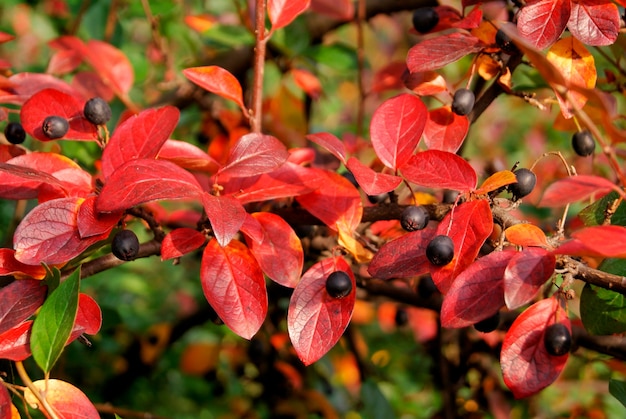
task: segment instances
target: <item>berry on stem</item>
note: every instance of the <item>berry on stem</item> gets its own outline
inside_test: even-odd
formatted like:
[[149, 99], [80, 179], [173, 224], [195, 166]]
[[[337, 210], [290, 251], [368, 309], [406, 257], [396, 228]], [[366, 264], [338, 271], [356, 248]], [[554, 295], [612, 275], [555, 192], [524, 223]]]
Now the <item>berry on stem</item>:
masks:
[[547, 352], [553, 356], [561, 356], [568, 353], [572, 344], [572, 338], [569, 330], [563, 323], [554, 323], [546, 328], [544, 335], [544, 344]]
[[582, 157], [586, 157], [594, 153], [595, 147], [595, 141], [591, 133], [587, 130], [583, 130], [575, 133], [572, 137], [572, 146], [577, 155]]
[[352, 289], [352, 283], [351, 279], [347, 273], [342, 271], [336, 271], [331, 273], [328, 277], [326, 281], [325, 287], [328, 294], [333, 298], [343, 298], [347, 296], [351, 293]]
[[438, 235], [431, 240], [426, 249], [426, 256], [431, 263], [436, 266], [444, 266], [451, 262], [454, 257], [454, 244], [451, 238], [445, 235]]
[[56, 139], [61, 138], [65, 136], [69, 130], [69, 124], [68, 120], [62, 117], [53, 115], [45, 118], [42, 125], [42, 131], [48, 138], [52, 139]]
[[403, 229], [409, 232], [411, 232], [424, 229], [429, 221], [429, 214], [427, 210], [422, 206], [415, 206], [411, 205], [404, 209], [401, 215], [400, 222]]
[[475, 101], [475, 97], [474, 93], [470, 90], [465, 88], [461, 88], [456, 91], [454, 95], [453, 100], [451, 107], [452, 111], [458, 115], [463, 116], [469, 114], [472, 110], [474, 106]]
[[90, 122], [95, 125], [102, 125], [109, 121], [112, 115], [112, 111], [107, 102], [103, 99], [99, 97], [95, 97], [88, 100], [85, 104], [83, 111], [85, 118]]
[[139, 249], [139, 241], [135, 233], [131, 230], [122, 230], [117, 232], [113, 238], [111, 246], [112, 252], [118, 259], [125, 261], [129, 261], [133, 260], [137, 257]]
[[26, 137], [26, 133], [23, 127], [20, 123], [16, 122], [9, 122], [6, 126], [4, 130], [4, 134], [7, 140], [12, 144], [19, 144], [23, 143]]
[[430, 7], [422, 7], [424, 8], [419, 8], [414, 11], [412, 17], [412, 23], [415, 30], [419, 33], [426, 33], [432, 30], [438, 24], [439, 20], [439, 14], [434, 8]]
[[536, 183], [536, 177], [534, 173], [528, 169], [524, 168], [521, 168], [514, 171], [515, 177], [516, 175], [517, 182], [512, 184], [508, 187], [509, 191], [513, 194], [513, 200], [517, 200], [530, 194], [534, 188]]

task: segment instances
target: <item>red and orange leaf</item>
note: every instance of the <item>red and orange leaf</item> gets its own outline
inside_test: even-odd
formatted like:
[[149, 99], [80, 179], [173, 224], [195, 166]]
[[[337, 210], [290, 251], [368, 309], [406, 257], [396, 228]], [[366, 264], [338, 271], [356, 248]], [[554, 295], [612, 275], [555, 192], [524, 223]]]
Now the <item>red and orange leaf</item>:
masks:
[[33, 322], [31, 319], [16, 326], [1, 334], [0, 335], [0, 359], [6, 359], [14, 361], [22, 361], [31, 356], [30, 343], [31, 328]]
[[[64, 381], [53, 379], [39, 380], [32, 383], [36, 387], [40, 393], [44, 393], [48, 403], [59, 416], [65, 419], [95, 419], [100, 417], [98, 412], [95, 407], [84, 393], [76, 387]], [[38, 405], [39, 401], [30, 389], [26, 389], [24, 393], [26, 402], [32, 405]]]
[[508, 170], [503, 170], [493, 174], [485, 180], [482, 184], [474, 193], [478, 195], [483, 195], [496, 190], [504, 186], [518, 182], [514, 173]]
[[220, 168], [220, 164], [205, 152], [198, 147], [188, 142], [168, 139], [159, 150], [157, 158], [170, 161], [188, 170], [214, 173]]
[[90, 246], [107, 237], [105, 236], [97, 236], [81, 239], [76, 224], [77, 212], [83, 200], [79, 198], [61, 198], [45, 202], [37, 206], [25, 216], [16, 229], [14, 236], [15, 259], [23, 263], [33, 265], [44, 263], [53, 265], [67, 262], [80, 254]]
[[201, 33], [206, 31], [212, 28], [219, 20], [214, 16], [206, 14], [200, 14], [198, 15], [189, 15], [185, 16], [183, 20], [185, 24], [194, 30]]
[[304, 12], [309, 8], [310, 0], [268, 0], [267, 5], [269, 19], [272, 25], [272, 30], [276, 30], [284, 27], [290, 24], [296, 17]]
[[532, 301], [542, 287], [550, 278], [554, 272], [556, 261], [554, 254], [542, 248], [530, 247], [517, 252], [508, 265], [504, 274], [504, 296], [507, 309], [514, 310]]
[[15, 252], [13, 249], [5, 248], [0, 248], [0, 276], [5, 276], [12, 275], [18, 278], [29, 277], [35, 279], [43, 279], [46, 275], [46, 271], [44, 267], [40, 265], [28, 265], [20, 262], [15, 259]]
[[81, 55], [75, 51], [71, 50], [62, 50], [54, 53], [50, 59], [45, 73], [59, 75], [67, 74], [74, 71], [82, 63], [83, 59]]
[[[335, 257], [322, 260], [311, 267], [303, 276], [294, 290], [289, 305], [287, 323], [290, 339], [299, 358], [305, 365], [309, 365], [318, 360], [324, 355], [339, 341], [351, 319], [356, 297], [356, 285], [354, 276], [348, 263], [341, 257]], [[346, 297], [337, 299], [329, 296], [325, 288], [326, 279], [334, 271], [343, 271], [350, 277], [353, 287], [351, 293]]]
[[77, 221], [76, 221], [80, 237], [84, 238], [108, 234], [117, 224], [124, 214], [122, 212], [102, 213], [98, 212], [95, 208], [97, 197], [92, 195], [86, 198], [81, 204], [77, 214]]
[[102, 189], [96, 201], [96, 209], [101, 212], [111, 212], [122, 211], [140, 204], [157, 200], [194, 198], [202, 193], [202, 189], [193, 175], [175, 164], [165, 160], [139, 159], [128, 161], [115, 170]]
[[250, 133], [241, 137], [231, 149], [226, 164], [218, 171], [218, 175], [226, 175], [230, 177], [245, 177], [258, 175], [269, 172], [278, 168], [286, 161], [289, 155], [285, 146], [279, 140], [272, 136], [258, 133]]
[[201, 282], [205, 297], [221, 319], [234, 333], [246, 339], [251, 339], [261, 326], [267, 314], [268, 308], [268, 299], [263, 272], [253, 255], [243, 243], [233, 240], [225, 247], [220, 246], [214, 238], [207, 245], [203, 253], [201, 265]]
[[398, 176], [377, 172], [365, 165], [359, 160], [351, 156], [347, 163], [347, 167], [354, 176], [357, 182], [367, 195], [376, 195], [389, 192], [393, 190], [402, 182], [402, 178], [398, 177]]
[[344, 177], [336, 173], [327, 171], [320, 170], [319, 173], [326, 177], [316, 190], [308, 194], [297, 196], [296, 199], [304, 208], [323, 222], [333, 230], [337, 230], [336, 223], [341, 223], [346, 227], [346, 231], [354, 231], [360, 223], [363, 212], [363, 208], [360, 194], [351, 182]]
[[518, 246], [526, 246], [549, 247], [546, 236], [542, 229], [532, 224], [524, 223], [520, 223], [507, 228], [505, 231], [507, 241]]
[[404, 85], [403, 79], [408, 70], [404, 61], [393, 61], [380, 69], [374, 74], [370, 89], [374, 93], [378, 93], [394, 89], [401, 89]]
[[411, 72], [404, 80], [406, 87], [411, 90], [416, 94], [420, 96], [426, 96], [435, 95], [447, 91], [447, 84], [442, 75], [435, 71], [427, 71], [425, 72]]
[[493, 226], [493, 217], [487, 200], [481, 199], [464, 203], [456, 207], [446, 215], [437, 228], [437, 234], [449, 236], [453, 240], [454, 246], [454, 258], [450, 263], [444, 266], [431, 266], [431, 276], [436, 286], [443, 294], [447, 293], [456, 277], [474, 262], [482, 245], [492, 232]]
[[613, 189], [619, 193], [622, 192], [616, 185], [607, 179], [599, 176], [591, 175], [576, 175], [558, 180], [547, 187], [538, 206], [553, 207], [561, 207], [567, 204], [584, 200], [591, 198], [598, 199], [605, 195]]
[[568, 354], [561, 356], [553, 356], [547, 353], [544, 343], [545, 329], [553, 323], [563, 323], [571, 332], [571, 325], [566, 313], [556, 298], [548, 298], [537, 302], [522, 313], [514, 322], [505, 336], [502, 347], [500, 359], [504, 382], [517, 399], [533, 395], [554, 382], [562, 371], [568, 358]]
[[438, 69], [458, 60], [467, 55], [478, 52], [484, 47], [483, 43], [477, 38], [465, 32], [456, 32], [439, 36], [425, 40], [412, 47], [408, 52], [407, 59], [407, 65], [410, 72], [415, 73], [430, 71]]
[[47, 294], [47, 288], [41, 281], [30, 279], [19, 279], [0, 289], [0, 335], [17, 326], [26, 320], [40, 308], [44, 301]]
[[232, 196], [227, 195], [219, 196], [214, 196], [207, 193], [202, 193], [202, 202], [206, 213], [211, 223], [213, 233], [219, 244], [224, 247], [232, 240], [239, 230], [244, 222], [246, 217], [246, 211], [240, 202]]
[[373, 277], [383, 279], [405, 278], [417, 276], [429, 272], [430, 264], [426, 256], [426, 247], [435, 235], [435, 228], [424, 228], [426, 229], [408, 233], [394, 240], [388, 242], [383, 245], [375, 255], [368, 267], [368, 273]]
[[328, 151], [336, 157], [345, 165], [346, 163], [346, 152], [345, 147], [342, 141], [334, 135], [330, 133], [325, 132], [316, 133], [307, 135], [306, 138], [310, 141], [322, 147]]
[[264, 273], [272, 280], [286, 287], [294, 288], [300, 279], [304, 262], [304, 255], [301, 241], [288, 223], [278, 215], [266, 212], [258, 212], [252, 214], [262, 227], [263, 237], [260, 242], [246, 236], [246, 241], [251, 252], [255, 257]]
[[91, 40], [87, 42], [86, 47], [82, 54], [99, 76], [105, 84], [109, 86], [119, 97], [126, 97], [132, 87], [134, 80], [134, 72], [133, 67], [130, 61], [122, 51], [108, 43], [97, 40]]
[[100, 308], [96, 301], [90, 296], [81, 292], [79, 295], [79, 303], [74, 328], [74, 330], [84, 334], [94, 335], [98, 333], [102, 325], [102, 313]]
[[15, 36], [5, 32], [1, 32], [0, 30], [0, 44], [3, 43], [5, 43], [13, 40], [14, 38], [15, 40]]
[[570, 17], [571, 9], [571, 0], [531, 0], [519, 11], [517, 26], [521, 36], [528, 40], [531, 44], [539, 49], [543, 49], [553, 44], [561, 35], [565, 29]]
[[445, 296], [441, 310], [441, 323], [443, 327], [454, 328], [467, 327], [496, 314], [504, 304], [504, 289], [503, 276], [508, 263], [515, 253], [511, 251], [498, 251], [489, 254], [476, 260], [456, 278]]
[[620, 17], [617, 5], [607, 0], [571, 0], [571, 14], [567, 25], [569, 30], [575, 38], [588, 45], [595, 46], [605, 46], [613, 44], [617, 39], [620, 27]]
[[291, 72], [295, 82], [307, 95], [314, 99], [318, 99], [322, 92], [322, 86], [319, 78], [312, 73], [306, 70], [294, 68]]
[[473, 190], [476, 186], [477, 176], [473, 168], [461, 157], [453, 153], [437, 150], [428, 150], [418, 153], [409, 159], [409, 161], [399, 169], [406, 179], [418, 185], [433, 188], [442, 188], [463, 191]]
[[203, 234], [191, 228], [184, 227], [175, 229], [166, 235], [161, 244], [161, 260], [168, 260], [174, 258], [180, 257], [198, 249], [203, 245], [206, 239]]
[[414, 95], [405, 93], [387, 100], [380, 105], [374, 113], [370, 125], [370, 134], [372, 146], [382, 163], [391, 169], [396, 170], [407, 162], [416, 150], [428, 118], [428, 110], [420, 98]]
[[205, 66], [203, 67], [188, 68], [183, 70], [183, 74], [191, 81], [206, 90], [233, 101], [241, 108], [244, 113], [248, 113], [243, 101], [242, 87], [235, 76], [227, 70], [218, 66]]
[[160, 108], [153, 108], [145, 110], [127, 119], [116, 128], [105, 148], [102, 155], [102, 171], [105, 178], [110, 177], [114, 170], [127, 161], [138, 159], [155, 159], [163, 145], [175, 129], [180, 116], [179, 110], [171, 105]]
[[451, 111], [451, 106], [445, 106], [430, 111], [428, 117], [424, 131], [424, 140], [427, 148], [455, 153], [461, 146], [469, 130], [469, 119], [465, 116], [458, 115]]
[[96, 126], [86, 120], [83, 114], [83, 109], [84, 103], [81, 98], [76, 97], [69, 94], [55, 89], [47, 88], [36, 93], [25, 102], [20, 112], [20, 116], [21, 122], [26, 132], [35, 138], [41, 141], [51, 141], [51, 139], [45, 135], [42, 129], [43, 123], [46, 118], [53, 115], [65, 118], [69, 121], [69, 129], [63, 139], [79, 140], [86, 141], [95, 141], [97, 138], [97, 131]]
[[[597, 256], [621, 258], [626, 257], [626, 227], [615, 225], [603, 225], [599, 226], [594, 226], [581, 229], [571, 234], [573, 238], [583, 243], [585, 247], [589, 251], [588, 256]], [[560, 253], [565, 249], [561, 246], [555, 250]]]

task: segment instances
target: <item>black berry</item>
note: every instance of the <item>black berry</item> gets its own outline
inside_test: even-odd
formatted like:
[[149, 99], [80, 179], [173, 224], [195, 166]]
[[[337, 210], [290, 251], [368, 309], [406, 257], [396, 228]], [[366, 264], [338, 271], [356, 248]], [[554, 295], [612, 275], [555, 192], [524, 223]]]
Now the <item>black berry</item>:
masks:
[[515, 177], [516, 175], [517, 182], [508, 186], [509, 190], [513, 195], [513, 199], [517, 200], [530, 194], [534, 188], [536, 183], [536, 177], [534, 173], [528, 169], [524, 168], [521, 168], [514, 171]]
[[426, 275], [419, 280], [417, 287], [417, 293], [422, 297], [428, 299], [434, 294], [439, 292], [431, 276], [430, 275]]
[[135, 233], [130, 230], [122, 230], [117, 232], [113, 238], [111, 246], [112, 252], [118, 259], [126, 261], [134, 260], [137, 257], [139, 249], [139, 241]]
[[451, 238], [445, 235], [440, 235], [433, 238], [426, 248], [426, 256], [431, 263], [436, 266], [444, 266], [451, 262], [454, 256], [454, 244]]
[[557, 356], [561, 356], [567, 354], [570, 350], [572, 343], [572, 338], [569, 330], [563, 323], [554, 323], [546, 328], [544, 335], [544, 343], [546, 350], [550, 355]]
[[4, 130], [4, 134], [7, 140], [8, 141], [13, 144], [20, 144], [24, 142], [26, 136], [26, 132], [21, 124], [17, 122], [9, 122], [6, 126]]
[[489, 317], [478, 322], [474, 324], [474, 328], [479, 332], [488, 333], [493, 331], [497, 329], [499, 325], [500, 321], [500, 314], [498, 311], [496, 314]]
[[387, 198], [388, 197], [388, 193], [381, 193], [383, 194], [373, 195], [368, 195], [367, 197], [369, 202], [373, 204], [376, 204], [384, 202]]
[[582, 130], [574, 134], [572, 138], [572, 146], [575, 152], [580, 156], [585, 157], [590, 155], [594, 153], [595, 147], [595, 141], [591, 133], [587, 130]]
[[445, 189], [443, 195], [442, 202], [448, 204], [454, 204], [456, 201], [460, 193], [457, 191], [449, 189]]
[[474, 106], [475, 100], [475, 95], [471, 90], [464, 88], [457, 90], [454, 95], [452, 105], [451, 107], [453, 112], [461, 116], [469, 114], [472, 110]]
[[401, 327], [407, 324], [409, 320], [408, 312], [405, 308], [399, 307], [396, 311], [394, 319], [396, 326]]
[[426, 33], [430, 31], [437, 25], [439, 21], [439, 17], [438, 13], [434, 8], [430, 7], [417, 8], [413, 13], [412, 20], [413, 27], [416, 31], [420, 33]]
[[429, 221], [429, 214], [427, 210], [422, 206], [407, 206], [403, 211], [401, 215], [400, 222], [403, 229], [410, 232], [424, 229]]
[[326, 281], [325, 287], [327, 292], [331, 297], [336, 298], [342, 298], [347, 296], [351, 293], [352, 289], [352, 283], [351, 279], [347, 273], [342, 271], [335, 271], [329, 275]]
[[95, 125], [102, 125], [109, 121], [112, 115], [111, 109], [108, 104], [105, 100], [99, 97], [95, 97], [88, 100], [85, 104], [83, 111], [85, 118], [90, 122]]
[[69, 122], [65, 118], [58, 116], [49, 116], [44, 119], [42, 126], [42, 130], [44, 134], [51, 139], [56, 139], [61, 138], [65, 136], [69, 130]]
[[505, 53], [511, 55], [517, 52], [518, 50], [514, 43], [512, 41], [510, 37], [503, 31], [499, 29], [496, 34], [495, 39], [496, 45]]

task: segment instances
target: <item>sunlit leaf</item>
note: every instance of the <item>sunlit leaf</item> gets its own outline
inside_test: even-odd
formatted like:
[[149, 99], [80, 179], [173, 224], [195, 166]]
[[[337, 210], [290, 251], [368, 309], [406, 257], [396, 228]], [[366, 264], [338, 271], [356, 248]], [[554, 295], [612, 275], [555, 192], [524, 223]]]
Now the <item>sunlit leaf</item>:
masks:
[[574, 37], [587, 45], [596, 46], [605, 46], [613, 44], [617, 39], [620, 27], [620, 17], [617, 5], [609, 1], [603, 0], [571, 0], [571, 14], [568, 23], [568, 28]]
[[554, 273], [556, 262], [554, 254], [542, 248], [530, 247], [517, 252], [510, 261], [504, 273], [504, 296], [507, 307], [511, 310], [518, 308], [530, 302], [537, 294]]
[[207, 215], [211, 223], [211, 226], [216, 239], [221, 246], [226, 246], [232, 240], [239, 230], [245, 220], [246, 212], [241, 203], [235, 198], [228, 195], [218, 196], [214, 196], [207, 193], [202, 193], [202, 202]]
[[520, 35], [526, 39], [537, 48], [542, 49], [553, 44], [560, 36], [564, 31], [570, 17], [571, 7], [571, 0], [530, 0], [520, 11], [518, 17], [517, 25]]
[[[33, 384], [40, 393], [45, 393], [46, 400], [59, 416], [65, 419], [95, 419], [100, 417], [98, 412], [93, 404], [83, 392], [73, 385], [61, 380], [52, 379], [34, 381]], [[30, 389], [26, 389], [24, 395], [27, 402], [32, 405], [39, 405], [38, 400]]]
[[553, 207], [561, 207], [567, 204], [587, 199], [591, 197], [599, 198], [612, 190], [619, 191], [619, 188], [613, 183], [607, 179], [599, 176], [589, 175], [572, 176], [558, 180], [547, 187], [539, 204], [540, 206]]
[[308, 9], [311, 0], [268, 0], [267, 5], [269, 19], [272, 25], [272, 30], [276, 30], [288, 25], [299, 15]]
[[518, 182], [514, 173], [508, 170], [503, 170], [498, 172], [497, 172], [487, 178], [475, 192], [476, 194], [480, 195], [489, 193], [510, 184]]
[[469, 119], [465, 116], [461, 116], [454, 113], [449, 106], [445, 106], [429, 111], [428, 118], [424, 131], [424, 141], [428, 149], [432, 149], [456, 153], [462, 144], [469, 130]]
[[259, 175], [276, 169], [284, 163], [289, 156], [286, 148], [279, 140], [272, 136], [256, 133], [250, 133], [241, 137], [231, 149], [228, 159], [225, 165], [218, 171], [218, 175], [226, 174], [231, 177], [243, 177]]
[[406, 179], [421, 186], [433, 188], [442, 188], [463, 191], [471, 190], [476, 187], [477, 177], [476, 173], [472, 167], [461, 157], [453, 153], [437, 150], [428, 150], [418, 153], [409, 159], [407, 163], [400, 168], [400, 170]]
[[547, 239], [543, 230], [533, 224], [525, 223], [520, 223], [507, 228], [505, 231], [506, 239], [511, 243], [520, 246], [541, 246], [546, 247], [548, 246]]
[[306, 138], [322, 147], [339, 159], [342, 163], [346, 164], [346, 152], [344, 144], [341, 140], [334, 135], [330, 133], [325, 132], [316, 133], [307, 135]]
[[206, 66], [202, 67], [188, 68], [183, 70], [183, 74], [191, 81], [206, 90], [233, 101], [243, 110], [246, 110], [243, 100], [242, 88], [236, 77], [227, 70], [218, 66]]
[[185, 228], [177, 228], [168, 233], [163, 240], [161, 244], [161, 260], [166, 260], [179, 257], [198, 249], [205, 241], [205, 236], [196, 230], [184, 227]]
[[399, 186], [402, 181], [400, 177], [394, 175], [377, 172], [362, 163], [357, 159], [351, 156], [347, 163], [347, 167], [354, 176], [359, 185], [367, 195], [376, 195], [389, 192]]
[[467, 55], [480, 51], [484, 46], [479, 39], [465, 32], [456, 32], [431, 38], [423, 41], [412, 47], [409, 51], [407, 57], [407, 65], [411, 73], [416, 73], [429, 71], [438, 69], [458, 60]]

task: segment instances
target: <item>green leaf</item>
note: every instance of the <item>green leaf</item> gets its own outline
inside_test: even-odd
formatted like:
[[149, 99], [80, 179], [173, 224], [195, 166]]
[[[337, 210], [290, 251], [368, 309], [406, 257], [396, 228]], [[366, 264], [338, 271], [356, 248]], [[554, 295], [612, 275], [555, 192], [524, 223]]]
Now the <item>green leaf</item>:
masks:
[[626, 407], [626, 382], [613, 379], [609, 380], [609, 391], [611, 395], [612, 395]]
[[[584, 209], [579, 214], [579, 216], [582, 220], [584, 224], [588, 226], [601, 225], [603, 224], [607, 207], [618, 198], [617, 192], [611, 192]], [[626, 226], [626, 205], [623, 201], [611, 217], [611, 224], [616, 225]]]
[[341, 44], [334, 44], [330, 45], [316, 45], [306, 50], [306, 55], [319, 64], [338, 71], [347, 71], [356, 69], [357, 63], [356, 51], [352, 48]]
[[46, 373], [50, 371], [61, 354], [70, 335], [76, 318], [78, 306], [80, 282], [80, 269], [77, 269], [63, 282], [59, 286], [45, 301], [33, 323], [30, 346], [33, 356], [40, 368]]
[[[626, 332], [626, 299], [622, 294], [589, 284], [586, 284], [581, 294], [580, 303], [580, 313], [583, 324], [588, 332], [595, 335], [607, 335]], [[606, 259], [599, 267], [601, 271], [623, 276], [626, 271], [626, 260], [622, 259]]]
[[43, 280], [48, 288], [48, 295], [50, 295], [57, 289], [60, 284], [61, 275], [59, 269], [55, 267], [50, 268], [48, 265], [43, 265], [46, 270], [46, 276]]
[[361, 399], [363, 402], [363, 408], [360, 413], [361, 413], [363, 418], [390, 418], [396, 416], [390, 404], [380, 390], [377, 384], [373, 381], [368, 379], [361, 385]]

